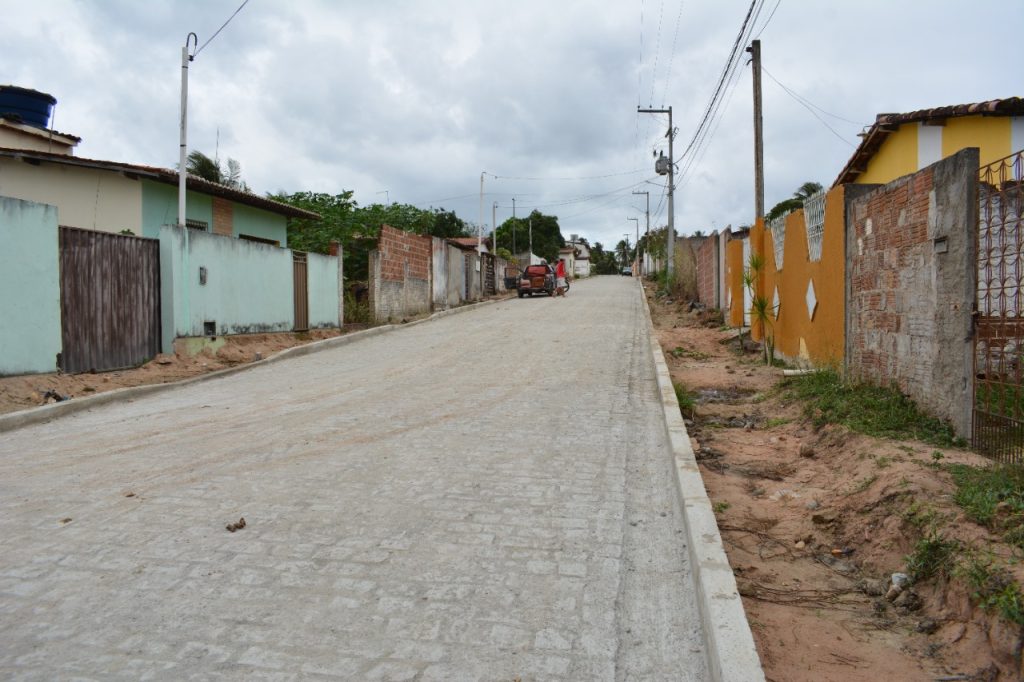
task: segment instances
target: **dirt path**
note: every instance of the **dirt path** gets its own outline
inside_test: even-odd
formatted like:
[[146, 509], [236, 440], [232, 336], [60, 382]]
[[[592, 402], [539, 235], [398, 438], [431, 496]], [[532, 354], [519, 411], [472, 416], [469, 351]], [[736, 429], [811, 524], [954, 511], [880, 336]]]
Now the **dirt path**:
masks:
[[984, 528], [967, 520], [952, 501], [953, 483], [937, 462], [981, 464], [987, 461], [967, 451], [934, 448], [925, 444], [868, 438], [835, 426], [817, 430], [803, 418], [800, 405], [788, 404], [778, 386], [781, 370], [765, 367], [756, 353], [742, 353], [719, 324], [670, 301], [663, 302], [648, 292], [656, 330], [674, 381], [682, 383], [693, 402], [688, 427], [768, 679], [778, 682], [960, 680], [1017, 680], [1020, 673], [1021, 631], [973, 606], [961, 584], [943, 580], [914, 586], [892, 602], [885, 597], [893, 573], [907, 571], [905, 561], [931, 521], [942, 518], [966, 545], [997, 547]]

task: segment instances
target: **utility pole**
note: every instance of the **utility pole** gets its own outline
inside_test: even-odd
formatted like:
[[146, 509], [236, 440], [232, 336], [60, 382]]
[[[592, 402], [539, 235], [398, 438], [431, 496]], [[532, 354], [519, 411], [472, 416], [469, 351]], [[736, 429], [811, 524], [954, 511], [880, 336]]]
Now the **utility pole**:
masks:
[[755, 219], [764, 218], [764, 183], [763, 150], [761, 72], [761, 47], [760, 40], [753, 40], [750, 46], [746, 51], [751, 54], [751, 59], [753, 79], [754, 133], [755, 207]]
[[[668, 185], [668, 221], [666, 245], [667, 252], [666, 257], [666, 270], [669, 280], [673, 279], [674, 269], [674, 243], [675, 239], [674, 220], [674, 152], [673, 145], [675, 133], [672, 123], [672, 106], [667, 109], [637, 109], [638, 113], [667, 113], [669, 118], [669, 126], [666, 135], [669, 141], [669, 150], [667, 174], [669, 180]], [[659, 167], [656, 163], [656, 171], [660, 174], [666, 174]]]
[[497, 250], [496, 235], [496, 213], [497, 201], [494, 201], [492, 205], [492, 243], [491, 247], [492, 253], [496, 254]]
[[532, 247], [532, 217], [529, 220], [529, 251], [528, 260], [530, 260], [532, 265], [533, 250]]
[[516, 209], [515, 204], [516, 200], [514, 196], [512, 199], [512, 229], [513, 233], [512, 238], [512, 243], [513, 247], [512, 251], [514, 257], [518, 258], [518, 254], [516, 250], [516, 230], [517, 226], [516, 219]]
[[[649, 223], [649, 191], [633, 191], [632, 194], [637, 195], [642, 194], [646, 196], [646, 208], [645, 212], [646, 220], [646, 224], [645, 235], [648, 235], [650, 226]], [[649, 250], [649, 242], [647, 245], [647, 250]], [[636, 243], [639, 244], [639, 236]], [[639, 261], [639, 252], [638, 254], [638, 263]]]
[[482, 252], [482, 236], [483, 214], [483, 198], [484, 178], [485, 172], [481, 172], [480, 179], [480, 194], [479, 211], [478, 234], [478, 247], [477, 245], [478, 257]]
[[[182, 49], [180, 132], [180, 144], [178, 202], [178, 226], [184, 229], [186, 225], [186, 189], [187, 167], [187, 99], [189, 62], [193, 60], [194, 56], [189, 54], [189, 47], [190, 41], [194, 48], [197, 43], [197, 35], [191, 32], [186, 36], [186, 42]], [[187, 239], [187, 230], [184, 237]]]
[[[626, 219], [635, 221], [636, 225], [636, 238], [635, 245], [636, 251], [635, 255], [634, 262], [637, 266], [638, 272], [634, 273], [634, 276], [640, 276], [639, 267], [640, 262], [639, 241], [639, 219], [634, 217], [630, 217]], [[627, 245], [628, 243], [628, 234], [627, 236]]]

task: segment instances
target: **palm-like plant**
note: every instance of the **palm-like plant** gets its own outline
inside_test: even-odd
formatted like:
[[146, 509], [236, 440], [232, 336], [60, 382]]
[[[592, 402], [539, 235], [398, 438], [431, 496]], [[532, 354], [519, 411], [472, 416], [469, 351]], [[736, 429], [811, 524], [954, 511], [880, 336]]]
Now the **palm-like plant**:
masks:
[[220, 184], [243, 191], [249, 191], [249, 188], [241, 177], [240, 163], [232, 158], [228, 158], [223, 169], [217, 160], [206, 155], [198, 150], [194, 150], [188, 154], [186, 168], [188, 173], [208, 181]]

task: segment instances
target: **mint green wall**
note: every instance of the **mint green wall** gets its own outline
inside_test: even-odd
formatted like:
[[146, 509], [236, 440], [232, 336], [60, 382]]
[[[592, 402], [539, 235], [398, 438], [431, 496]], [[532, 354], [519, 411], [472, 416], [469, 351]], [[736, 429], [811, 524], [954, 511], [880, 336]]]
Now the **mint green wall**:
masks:
[[308, 300], [309, 323], [311, 328], [339, 327], [339, 283], [338, 258], [309, 252], [307, 260]]
[[[161, 226], [160, 231], [161, 253], [162, 348], [169, 353], [175, 337], [204, 336], [204, 322], [216, 322], [216, 335], [289, 331], [294, 327], [292, 252], [286, 249], [193, 230], [185, 231], [175, 226]], [[206, 268], [206, 284], [200, 284], [200, 268]]]
[[243, 234], [256, 237], [278, 241], [281, 247], [287, 247], [287, 219], [283, 216], [275, 214], [265, 210], [236, 203], [233, 203], [233, 222], [234, 236], [238, 237]]
[[0, 375], [52, 372], [56, 370], [56, 355], [62, 349], [60, 308], [58, 211], [54, 206], [0, 196], [0, 242], [3, 246], [3, 261], [0, 272]]
[[[160, 227], [164, 225], [177, 225], [178, 205], [178, 187], [142, 179], [142, 236], [156, 238], [160, 237]], [[190, 191], [186, 191], [186, 218], [205, 222], [213, 228], [212, 200], [210, 196]]]

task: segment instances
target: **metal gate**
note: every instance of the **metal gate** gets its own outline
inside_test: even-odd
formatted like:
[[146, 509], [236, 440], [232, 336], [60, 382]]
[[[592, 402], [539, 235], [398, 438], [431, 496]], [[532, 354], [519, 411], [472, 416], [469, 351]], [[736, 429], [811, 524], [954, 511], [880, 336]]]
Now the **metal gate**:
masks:
[[59, 229], [62, 343], [59, 365], [64, 372], [73, 373], [119, 369], [136, 366], [160, 353], [161, 331], [159, 240], [65, 227]]
[[307, 254], [303, 252], [293, 252], [293, 280], [294, 302], [294, 331], [308, 331], [309, 327], [308, 298], [308, 281]]
[[1016, 463], [1024, 463], [1024, 388], [1022, 378], [1024, 359], [1024, 299], [1021, 289], [1024, 284], [1024, 185], [1024, 150], [982, 167], [979, 174], [978, 260], [975, 344], [975, 385], [972, 438], [975, 449], [998, 460]]
[[494, 254], [486, 253], [481, 255], [484, 265], [483, 292], [483, 296], [492, 296], [496, 294], [495, 269], [495, 259]]

